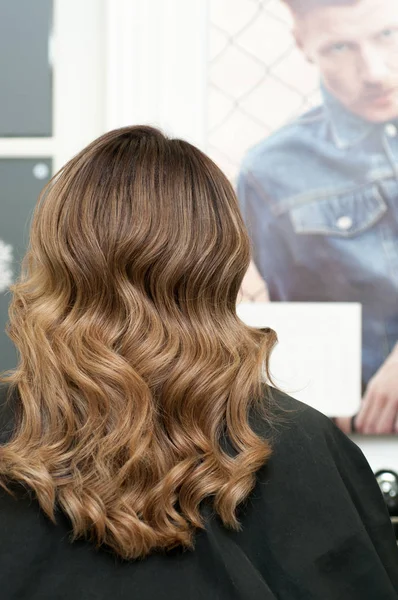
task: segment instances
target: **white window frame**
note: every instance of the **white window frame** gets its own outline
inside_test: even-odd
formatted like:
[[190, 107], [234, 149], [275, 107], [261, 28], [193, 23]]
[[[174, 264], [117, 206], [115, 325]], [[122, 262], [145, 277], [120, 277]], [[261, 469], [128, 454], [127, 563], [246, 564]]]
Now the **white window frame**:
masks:
[[53, 133], [52, 137], [0, 138], [0, 158], [52, 158], [54, 172], [89, 142], [107, 130], [133, 124], [149, 124], [159, 127], [170, 135], [181, 137], [206, 150], [207, 41], [208, 31], [208, 0], [60, 0], [54, 0], [53, 36], [49, 43], [49, 59], [53, 64]]

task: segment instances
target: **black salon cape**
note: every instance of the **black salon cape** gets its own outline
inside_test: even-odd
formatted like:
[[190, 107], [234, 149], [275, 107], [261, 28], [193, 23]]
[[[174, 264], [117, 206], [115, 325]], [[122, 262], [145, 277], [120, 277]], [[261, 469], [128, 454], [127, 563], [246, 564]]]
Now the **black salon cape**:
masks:
[[[274, 392], [276, 403], [286, 413], [281, 424], [272, 429], [259, 419], [254, 426], [273, 441], [274, 453], [268, 464], [259, 471], [255, 489], [239, 512], [243, 530], [238, 532], [225, 529], [209, 508], [203, 507], [207, 530], [197, 533], [195, 551], [172, 550], [167, 554], [154, 554], [144, 560], [128, 562], [116, 559], [109, 550], [96, 551], [86, 540], [68, 541], [69, 521], [61, 512], [56, 513], [58, 525], [54, 525], [42, 512], [38, 504], [22, 487], [17, 501], [3, 491], [0, 492], [0, 600], [238, 600], [394, 600], [398, 598], [398, 552], [387, 510], [373, 474], [360, 449], [320, 413], [280, 393]], [[2, 431], [4, 440], [10, 428], [10, 408], [5, 411], [3, 387]]]

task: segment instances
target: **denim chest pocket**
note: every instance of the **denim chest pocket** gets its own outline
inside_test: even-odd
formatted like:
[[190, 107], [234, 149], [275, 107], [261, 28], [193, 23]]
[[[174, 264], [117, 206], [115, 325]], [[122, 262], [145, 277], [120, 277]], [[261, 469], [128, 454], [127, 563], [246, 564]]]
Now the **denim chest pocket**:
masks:
[[380, 220], [388, 208], [377, 184], [363, 186], [351, 191], [328, 196], [291, 208], [289, 212], [294, 231], [298, 234], [313, 234], [343, 237], [353, 237], [367, 231]]

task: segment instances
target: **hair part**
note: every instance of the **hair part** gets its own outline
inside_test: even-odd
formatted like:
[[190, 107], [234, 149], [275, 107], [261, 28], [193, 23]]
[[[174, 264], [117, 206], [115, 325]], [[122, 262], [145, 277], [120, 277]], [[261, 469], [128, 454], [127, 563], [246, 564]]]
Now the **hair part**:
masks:
[[[111, 131], [96, 140], [66, 164], [44, 189], [33, 216], [29, 245], [18, 282], [11, 287], [8, 334], [19, 352], [18, 367], [1, 378], [15, 400], [17, 419], [11, 439], [0, 447], [0, 484], [8, 491], [7, 481], [17, 481], [34, 492], [44, 512], [54, 523], [57, 507], [67, 515], [73, 527], [72, 541], [83, 536], [99, 546], [106, 545], [125, 560], [145, 556], [155, 549], [167, 549], [179, 545], [193, 547], [195, 529], [205, 527], [199, 505], [209, 499], [225, 525], [239, 529], [236, 509], [254, 487], [256, 472], [270, 455], [270, 445], [250, 425], [249, 412], [264, 400], [264, 367], [269, 378], [268, 359], [277, 336], [270, 330], [258, 330], [243, 323], [236, 314], [237, 295], [250, 261], [250, 244], [233, 189], [221, 171], [208, 157], [184, 140], [169, 139], [156, 129], [140, 126]], [[234, 453], [226, 451], [222, 440], [228, 439]]]

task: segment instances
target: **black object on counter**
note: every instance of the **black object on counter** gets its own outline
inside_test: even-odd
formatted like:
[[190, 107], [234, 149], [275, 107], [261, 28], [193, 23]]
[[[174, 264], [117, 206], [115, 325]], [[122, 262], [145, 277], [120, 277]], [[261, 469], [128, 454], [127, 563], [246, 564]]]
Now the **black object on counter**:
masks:
[[381, 490], [389, 511], [391, 517], [398, 517], [398, 474], [391, 470], [381, 470], [377, 472], [376, 471], [375, 476]]

